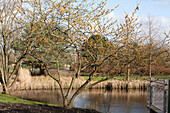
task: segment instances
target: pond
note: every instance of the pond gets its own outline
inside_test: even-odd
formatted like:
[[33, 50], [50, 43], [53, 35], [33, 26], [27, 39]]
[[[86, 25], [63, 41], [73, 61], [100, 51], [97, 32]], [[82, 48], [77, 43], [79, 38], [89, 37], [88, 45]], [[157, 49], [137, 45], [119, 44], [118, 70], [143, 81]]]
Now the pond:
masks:
[[[146, 99], [147, 93], [146, 91], [132, 90], [124, 91], [126, 90], [117, 90], [107, 91], [103, 89], [95, 89], [91, 90], [87, 90], [77, 96], [74, 101], [72, 106], [82, 108], [95, 109], [103, 113], [149, 113], [149, 111], [146, 107]], [[24, 91], [19, 91], [11, 92], [11, 94], [25, 99], [39, 101], [47, 103], [56, 104], [61, 105], [62, 101], [62, 99], [59, 90], [22, 90]]]

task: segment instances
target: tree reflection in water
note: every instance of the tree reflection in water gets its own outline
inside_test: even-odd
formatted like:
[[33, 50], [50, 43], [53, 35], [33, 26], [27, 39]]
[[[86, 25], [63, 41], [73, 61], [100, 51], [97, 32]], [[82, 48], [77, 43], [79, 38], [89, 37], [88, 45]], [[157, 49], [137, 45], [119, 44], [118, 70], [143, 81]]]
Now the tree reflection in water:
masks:
[[77, 98], [74, 102], [74, 106], [77, 107], [87, 108], [91, 109], [95, 109], [104, 113], [113, 113], [111, 112], [118, 113], [147, 113], [148, 111], [146, 107], [145, 108], [146, 102], [146, 98], [147, 92], [143, 91], [135, 90], [131, 90], [127, 91], [123, 90], [115, 90], [111, 91], [101, 90], [90, 90], [92, 91], [87, 91], [77, 97], [78, 99]]
[[[118, 113], [149, 113], [146, 107], [145, 108], [146, 102], [146, 97], [147, 93], [145, 91], [133, 90], [127, 90], [129, 91], [121, 90], [116, 90], [108, 91], [101, 89], [95, 89], [91, 90], [87, 90], [77, 96], [73, 103], [73, 106], [76, 107], [92, 109], [95, 109], [104, 113], [113, 113], [111, 112]], [[13, 95], [26, 99], [39, 101], [47, 103], [55, 104], [59, 104], [58, 105], [62, 103], [62, 99], [59, 90], [27, 90], [25, 91], [18, 91], [12, 92]]]

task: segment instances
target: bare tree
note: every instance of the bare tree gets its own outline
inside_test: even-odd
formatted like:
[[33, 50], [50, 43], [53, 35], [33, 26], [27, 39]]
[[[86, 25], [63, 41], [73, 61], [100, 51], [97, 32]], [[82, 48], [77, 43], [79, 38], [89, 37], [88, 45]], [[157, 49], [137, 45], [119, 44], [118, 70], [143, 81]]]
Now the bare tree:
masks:
[[[2, 63], [0, 65], [1, 79], [1, 83], [3, 88], [3, 92], [1, 93], [9, 93], [9, 89], [14, 85], [16, 81], [18, 76], [17, 72], [23, 59], [27, 56], [27, 54], [33, 51], [36, 45], [37, 38], [40, 38], [40, 35], [36, 35], [34, 38], [36, 29], [41, 29], [40, 25], [36, 24], [36, 20], [35, 16], [29, 17], [31, 16], [30, 11], [26, 6], [30, 8], [28, 3], [30, 3], [28, 1], [16, 0], [2, 0], [0, 3], [0, 46]], [[12, 52], [16, 53], [16, 49], [19, 52], [17, 56], [14, 69], [10, 72], [8, 71], [12, 69], [9, 63], [9, 59]], [[30, 34], [25, 35], [27, 31], [25, 29], [29, 30]], [[17, 44], [18, 48], [15, 48]], [[41, 32], [37, 32], [36, 34], [40, 33]], [[43, 20], [46, 21], [46, 19]]]
[[17, 78], [17, 75], [14, 80], [11, 79], [13, 76], [17, 71], [19, 67], [20, 63], [25, 56], [27, 51], [27, 50], [24, 52], [16, 62], [16, 64], [15, 68], [12, 73], [9, 73], [10, 68], [9, 65], [9, 59], [10, 55], [13, 50], [12, 48], [16, 41], [20, 38], [21, 34], [20, 31], [21, 31], [23, 27], [24, 26], [20, 24], [21, 20], [20, 19], [21, 16], [19, 11], [16, 9], [19, 7], [17, 6], [22, 4], [22, 2], [20, 2], [17, 0], [2, 0], [0, 3], [0, 41], [1, 59], [0, 69], [1, 77], [1, 82], [3, 89], [3, 93], [8, 93], [9, 88], [12, 87], [15, 82]]
[[144, 32], [143, 33], [147, 40], [146, 41], [146, 58], [148, 63], [145, 64], [148, 66], [148, 71], [150, 79], [152, 76], [152, 67], [157, 64], [158, 64], [159, 66], [162, 61], [167, 59], [169, 55], [169, 31], [167, 34], [164, 30], [163, 32], [163, 25], [162, 27], [160, 23], [159, 25], [159, 22], [155, 20], [150, 17], [149, 16], [146, 24], [143, 25], [145, 25], [143, 29]]

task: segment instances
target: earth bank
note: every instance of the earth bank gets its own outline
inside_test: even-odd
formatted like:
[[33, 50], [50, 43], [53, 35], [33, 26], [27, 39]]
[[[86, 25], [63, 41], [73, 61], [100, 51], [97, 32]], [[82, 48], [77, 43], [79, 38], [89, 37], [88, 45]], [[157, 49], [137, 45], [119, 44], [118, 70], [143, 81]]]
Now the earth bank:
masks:
[[61, 107], [48, 106], [44, 105], [28, 104], [20, 104], [16, 103], [12, 104], [6, 103], [0, 103], [0, 113], [101, 113], [95, 110], [85, 109], [75, 108], [69, 109], [65, 109]]

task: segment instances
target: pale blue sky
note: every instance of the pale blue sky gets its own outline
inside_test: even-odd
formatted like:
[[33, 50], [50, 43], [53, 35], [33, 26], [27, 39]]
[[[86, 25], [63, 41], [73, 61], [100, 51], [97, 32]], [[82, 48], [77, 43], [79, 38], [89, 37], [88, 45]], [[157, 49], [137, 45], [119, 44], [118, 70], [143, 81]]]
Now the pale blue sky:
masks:
[[123, 17], [124, 13], [124, 12], [129, 13], [133, 12], [135, 7], [136, 7], [137, 4], [139, 4], [139, 10], [137, 14], [138, 15], [140, 19], [147, 19], [148, 16], [150, 16], [158, 20], [159, 22], [159, 19], [162, 23], [163, 24], [170, 26], [170, 0], [108, 0], [106, 7], [107, 8], [112, 8], [117, 5], [119, 4], [120, 5], [115, 11], [113, 15], [117, 17]]

